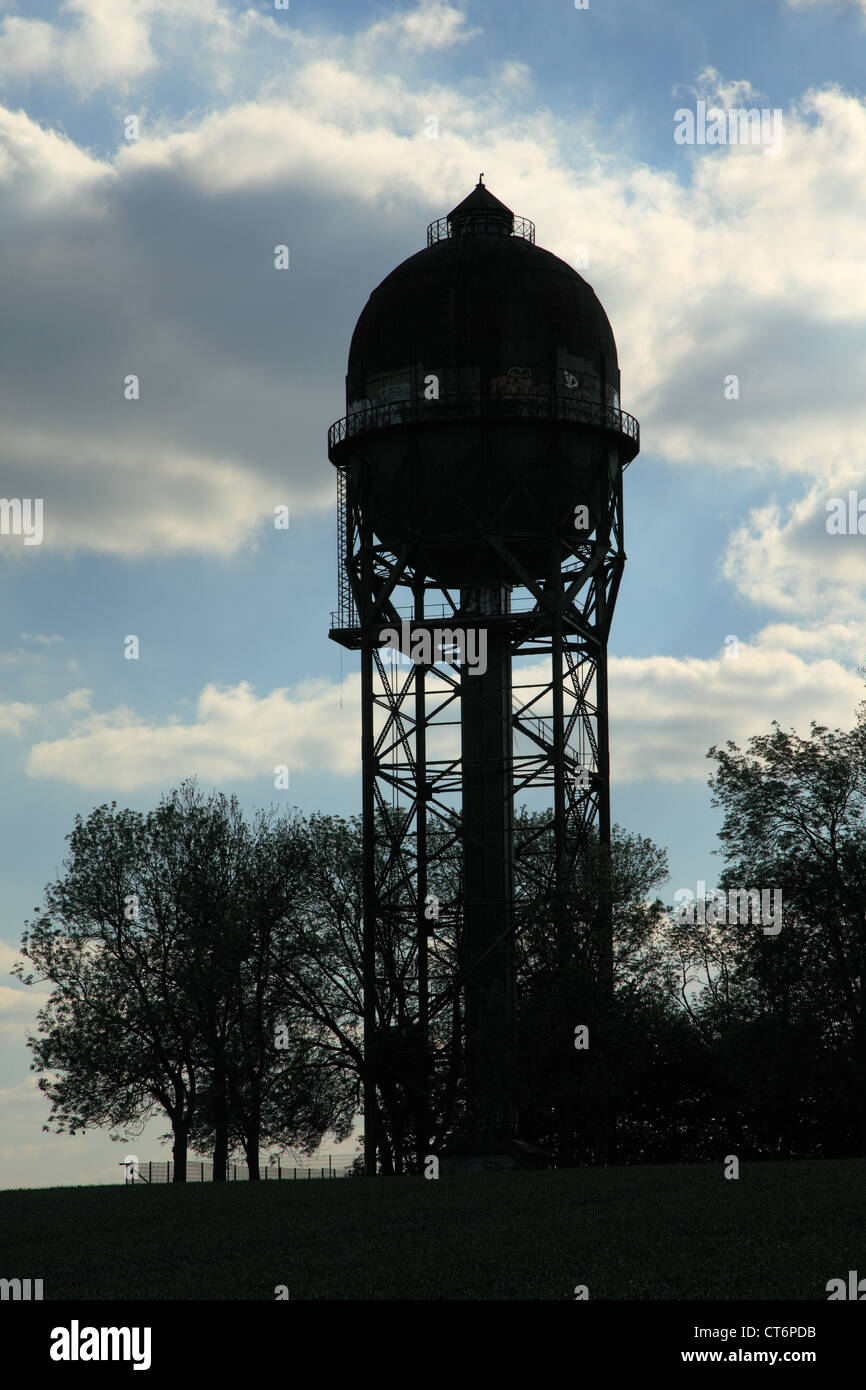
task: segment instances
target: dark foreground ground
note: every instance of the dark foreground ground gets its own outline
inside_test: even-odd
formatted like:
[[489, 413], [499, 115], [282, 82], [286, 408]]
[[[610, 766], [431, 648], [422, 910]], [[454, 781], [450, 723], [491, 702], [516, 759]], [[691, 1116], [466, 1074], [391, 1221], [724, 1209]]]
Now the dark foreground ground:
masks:
[[866, 1275], [866, 1160], [742, 1164], [739, 1180], [726, 1180], [719, 1164], [422, 1178], [137, 1186], [0, 1191], [0, 1277], [42, 1278], [47, 1299], [274, 1299], [277, 1285], [287, 1285], [289, 1299], [574, 1299], [576, 1285], [587, 1285], [590, 1299], [827, 1299], [826, 1282], [856, 1269]]

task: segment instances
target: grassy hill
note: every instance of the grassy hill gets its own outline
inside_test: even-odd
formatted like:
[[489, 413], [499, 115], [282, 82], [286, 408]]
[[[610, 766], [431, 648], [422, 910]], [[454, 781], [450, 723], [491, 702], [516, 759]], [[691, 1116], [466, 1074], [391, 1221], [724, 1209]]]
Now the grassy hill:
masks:
[[724, 1179], [722, 1164], [531, 1172], [381, 1180], [343, 1179], [254, 1184], [64, 1188], [0, 1191], [1, 1276], [43, 1278], [45, 1299], [273, 1299], [277, 1285], [287, 1285], [290, 1299], [573, 1299], [575, 1285], [586, 1284], [591, 1299], [826, 1299], [826, 1281], [858, 1268], [866, 1274], [866, 1160], [742, 1164], [739, 1180]]

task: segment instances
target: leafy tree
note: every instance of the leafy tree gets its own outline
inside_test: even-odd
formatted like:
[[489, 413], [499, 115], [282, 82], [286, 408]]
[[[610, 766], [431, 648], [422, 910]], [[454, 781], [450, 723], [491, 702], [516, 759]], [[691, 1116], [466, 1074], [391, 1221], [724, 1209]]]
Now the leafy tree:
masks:
[[174, 1134], [174, 1180], [185, 1180], [187, 1140], [199, 1083], [200, 1063], [195, 1035], [181, 991], [169, 965], [176, 952], [176, 930], [165, 892], [147, 864], [145, 819], [138, 812], [118, 811], [114, 803], [96, 808], [86, 820], [77, 815], [63, 877], [47, 887], [45, 910], [26, 928], [15, 973], [24, 983], [51, 982], [56, 989], [38, 1016], [39, 1034], [28, 1038], [34, 1055], [33, 1069], [45, 1073], [38, 1084], [52, 1102], [51, 1117], [59, 1133], [106, 1125], [126, 1132], [161, 1110], [168, 1116]]
[[[549, 884], [552, 867], [549, 847], [540, 831], [553, 820], [550, 813], [523, 812], [515, 819], [518, 863], [523, 845], [531, 845], [546, 871], [524, 880], [518, 903], [518, 1013], [519, 1105], [522, 1135], [555, 1154], [560, 1165], [613, 1157], [605, 1151], [603, 1129], [613, 1128], [618, 1102], [628, 1093], [622, 1083], [629, 1051], [628, 1020], [635, 1015], [638, 1000], [654, 986], [658, 1010], [660, 958], [655, 936], [663, 917], [662, 903], [647, 897], [667, 876], [666, 853], [647, 839], [614, 827], [609, 855], [592, 834], [580, 848], [573, 846], [565, 906], [566, 932], [557, 932]], [[613, 934], [613, 999], [604, 996], [602, 953], [606, 947], [599, 937], [599, 908], [603, 890], [610, 893]]]
[[[712, 1080], [719, 1141], [748, 1155], [785, 1156], [863, 1153], [866, 1140], [864, 1001], [866, 846], [864, 834], [866, 728], [862, 706], [853, 730], [832, 730], [813, 722], [807, 739], [774, 723], [769, 733], [752, 737], [745, 752], [732, 742], [708, 752], [718, 765], [710, 780], [715, 804], [725, 811], [720, 837], [726, 862], [719, 881], [726, 899], [720, 923], [713, 908], [705, 916], [700, 903], [694, 925], [675, 924], [664, 933], [668, 997], [678, 997]], [[781, 922], [763, 921], [761, 910], [745, 914], [744, 890], [782, 894]]]
[[[300, 818], [261, 813], [248, 826], [235, 798], [204, 797], [191, 781], [169, 795], [149, 815], [103, 806], [75, 823], [63, 877], [46, 889], [46, 909], [25, 933], [18, 974], [29, 983], [37, 977], [56, 986], [39, 1019], [40, 1035], [31, 1039], [35, 1069], [49, 1072], [39, 1083], [52, 1100], [52, 1119], [70, 1131], [105, 1124], [126, 1130], [163, 1110], [174, 1131], [174, 1180], [185, 1180], [187, 1145], [194, 1127], [197, 1144], [212, 1135], [215, 1180], [224, 1180], [232, 1134], [240, 1137], [253, 1177], [258, 1176], [261, 1143], [309, 1141], [332, 1126], [346, 1133], [349, 1107], [342, 1077], [325, 1064], [318, 1035], [297, 1037], [291, 1050], [275, 1045], [277, 1022], [291, 1005], [279, 993], [282, 969], [294, 948], [292, 913], [305, 891], [307, 833]], [[28, 960], [36, 972], [23, 975]]]

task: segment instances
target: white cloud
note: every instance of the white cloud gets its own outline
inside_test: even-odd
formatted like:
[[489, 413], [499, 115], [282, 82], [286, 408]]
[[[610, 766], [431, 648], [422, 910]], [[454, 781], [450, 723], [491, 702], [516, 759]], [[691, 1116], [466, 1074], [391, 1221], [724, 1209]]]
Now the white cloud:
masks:
[[[36, 1076], [32, 1075], [16, 1084], [0, 1089], [0, 1133], [4, 1137], [0, 1147], [0, 1170], [4, 1187], [20, 1187], [74, 1185], [123, 1181], [119, 1165], [130, 1146], [110, 1142], [105, 1133], [95, 1132], [71, 1136], [41, 1131], [50, 1116], [50, 1102], [38, 1089]], [[164, 1121], [161, 1126], [151, 1124], [148, 1128], [152, 1151], [156, 1151], [154, 1137], [167, 1127]]]
[[349, 677], [343, 684], [344, 709], [340, 708], [340, 687], [324, 680], [302, 682], [293, 689], [276, 689], [260, 698], [246, 681], [234, 687], [205, 686], [198, 699], [195, 723], [151, 724], [126, 708], [84, 717], [67, 736], [36, 743], [31, 750], [26, 769], [31, 776], [70, 781], [85, 787], [111, 786], [124, 791], [149, 785], [166, 786], [195, 773], [208, 780], [219, 781], [274, 774], [275, 766], [285, 764], [291, 771], [319, 768], [345, 775], [355, 773], [359, 764], [359, 677]]
[[40, 125], [22, 110], [12, 111], [0, 106], [0, 182], [15, 189], [21, 201], [15, 210], [17, 222], [28, 216], [64, 209], [69, 212], [68, 203], [72, 201], [75, 222], [96, 220], [104, 207], [104, 197], [99, 197], [95, 207], [92, 200], [99, 192], [100, 182], [107, 190], [113, 178], [111, 169], [80, 149], [66, 135]]
[[738, 657], [704, 660], [658, 656], [645, 659], [620, 658], [610, 661], [612, 777], [617, 783], [655, 778], [664, 781], [705, 780], [711, 767], [706, 758], [708, 747], [732, 740], [743, 745], [751, 735], [769, 730], [773, 718], [806, 734], [813, 717], [833, 726], [850, 727], [863, 693], [862, 680], [836, 661], [828, 659], [806, 661], [769, 638], [764, 642], [740, 643]]
[[49, 999], [51, 991], [41, 990], [36, 987], [15, 988], [0, 983], [0, 1035], [8, 1042], [25, 1042], [27, 1033], [35, 1031], [35, 1022], [38, 1011]]
[[[854, 631], [845, 627], [837, 634], [832, 657], [821, 654], [831, 645], [825, 635], [783, 624], [739, 644], [739, 656], [705, 659], [662, 656], [610, 660], [613, 777], [618, 781], [705, 779], [705, 753], [711, 744], [743, 739], [768, 727], [773, 718], [806, 729], [813, 716], [845, 726], [862, 696], [862, 682], [836, 658], [849, 655], [856, 640]], [[107, 713], [88, 713], [65, 735], [35, 743], [26, 767], [30, 776], [69, 781], [88, 789], [110, 785], [124, 792], [147, 786], [167, 786], [192, 773], [213, 782], [271, 775], [279, 763], [299, 772], [315, 768], [339, 776], [358, 776], [360, 739], [360, 677], [352, 675], [341, 686], [326, 680], [308, 681], [258, 696], [246, 681], [234, 687], [205, 686], [198, 700], [195, 722], [150, 723], [124, 707]], [[430, 756], [446, 757], [455, 731], [430, 731]], [[539, 680], [541, 667], [521, 667], [521, 681]], [[549, 713], [540, 702], [534, 712]]]
[[66, 0], [59, 8], [59, 23], [10, 16], [0, 24], [0, 81], [16, 84], [28, 79], [55, 80], [68, 84], [83, 97], [106, 87], [126, 93], [142, 80], [155, 74], [164, 62], [181, 58], [186, 51], [190, 65], [205, 64], [216, 78], [218, 89], [223, 87], [228, 68], [252, 33], [264, 36], [272, 43], [292, 39], [291, 30], [251, 8], [241, 14], [219, 0]]
[[[279, 60], [281, 51], [313, 52], [325, 42], [340, 46], [340, 37], [306, 33], [294, 28], [291, 11], [271, 14], [250, 7], [241, 11], [218, 0], [66, 0], [59, 8], [58, 23], [10, 15], [0, 23], [0, 84], [12, 85], [35, 79], [66, 83], [83, 98], [105, 88], [119, 95], [132, 95], [143, 82], [174, 65], [207, 81], [212, 91], [225, 95], [250, 76], [250, 50], [254, 49], [260, 75]], [[463, 10], [442, 0], [422, 0], [416, 7], [397, 11], [365, 28], [351, 42], [356, 53], [368, 57], [397, 50], [405, 56], [448, 50], [481, 34], [480, 28], [467, 29]]]
[[[785, 508], [775, 502], [754, 509], [730, 537], [722, 571], [743, 597], [804, 620], [821, 617], [837, 632], [841, 623], [856, 630], [866, 603], [866, 534], [828, 534], [828, 504], [837, 498], [844, 503], [847, 514], [849, 491], [866, 500], [866, 467], [855, 474], [839, 472], [813, 485], [801, 499]], [[855, 501], [854, 526], [858, 523]]]
[[4, 941], [0, 940], [0, 977], [6, 977], [12, 969], [18, 957], [18, 950]]
[[146, 3], [138, 5], [120, 0], [65, 0], [60, 13], [73, 19], [70, 28], [14, 16], [4, 19], [0, 36], [0, 73], [5, 76], [60, 77], [84, 92], [107, 83], [122, 83], [142, 76], [154, 67], [157, 59], [150, 45], [149, 20], [152, 7]]
[[866, 0], [787, 0], [790, 7], [797, 9], [803, 9], [820, 7], [838, 9], [851, 7], [861, 9], [866, 15]]
[[481, 28], [465, 29], [465, 14], [458, 8], [441, 0], [422, 0], [415, 9], [396, 13], [370, 27], [365, 33], [365, 43], [396, 42], [398, 49], [420, 52], [450, 48], [459, 43], [464, 43], [482, 33]]
[[[333, 505], [333, 477], [325, 459], [324, 429], [343, 409], [340, 390], [348, 339], [367, 290], [401, 257], [422, 244], [424, 224], [464, 196], [483, 167], [492, 190], [537, 222], [539, 242], [569, 260], [577, 243], [590, 249], [588, 277], [608, 310], [620, 346], [624, 405], [641, 419], [644, 449], [683, 464], [817, 475], [849, 466], [866, 431], [866, 281], [861, 272], [866, 226], [866, 103], [835, 88], [808, 93], [786, 114], [782, 150], [770, 155], [733, 146], [680, 151], [681, 176], [630, 162], [585, 136], [581, 178], [571, 173], [574, 131], [525, 95], [530, 75], [518, 63], [508, 83], [464, 90], [431, 80], [413, 66], [412, 52], [395, 76], [392, 45], [370, 40], [381, 29], [430, 42], [435, 6], [395, 14], [349, 39], [328, 35], [273, 45], [283, 65], [266, 73], [257, 95], [175, 123], [144, 123], [141, 139], [100, 160], [18, 112], [0, 111], [0, 185], [11, 213], [3, 252], [15, 262], [9, 313], [32, 328], [0, 349], [10, 384], [4, 452], [12, 476], [38, 481], [45, 500], [46, 548], [86, 548], [114, 555], [177, 551], [232, 554], [250, 543], [276, 503], [289, 500], [295, 512]], [[746, 78], [729, 81], [705, 67], [697, 85], [728, 100], [755, 96]], [[462, 11], [444, 4], [443, 36], [464, 37]], [[278, 280], [272, 247], [289, 243], [293, 268]], [[141, 401], [124, 402], [121, 383], [128, 372], [140, 377]], [[170, 20], [155, 0], [147, 6], [152, 39]], [[204, 12], [191, 0], [180, 12], [192, 35]], [[440, 117], [440, 139], [423, 137], [428, 114]], [[724, 399], [725, 378], [739, 377], [739, 400]], [[63, 225], [62, 253], [53, 228]]]
[[38, 711], [36, 706], [25, 702], [0, 700], [0, 732], [20, 734], [27, 722], [35, 717]]
[[752, 643], [755, 647], [799, 653], [810, 658], [828, 656], [839, 662], [846, 662], [854, 666], [866, 664], [866, 616], [842, 621], [823, 621], [811, 626], [798, 625], [794, 623], [775, 623], [767, 625], [755, 637]]
[[[57, 700], [43, 704], [15, 701], [5, 701], [0, 695], [0, 732], [10, 733], [20, 736], [24, 731], [26, 726], [38, 720], [44, 724], [62, 723], [79, 716], [88, 708], [92, 697], [92, 691], [82, 688], [71, 692]], [[12, 664], [17, 664], [14, 659], [17, 654], [11, 654]]]
[[690, 93], [697, 99], [702, 99], [708, 103], [726, 109], [739, 105], [752, 106], [761, 94], [748, 79], [736, 79], [725, 82], [717, 69], [707, 64], [698, 74], [694, 84], [679, 84], [672, 89], [674, 96], [686, 92]]

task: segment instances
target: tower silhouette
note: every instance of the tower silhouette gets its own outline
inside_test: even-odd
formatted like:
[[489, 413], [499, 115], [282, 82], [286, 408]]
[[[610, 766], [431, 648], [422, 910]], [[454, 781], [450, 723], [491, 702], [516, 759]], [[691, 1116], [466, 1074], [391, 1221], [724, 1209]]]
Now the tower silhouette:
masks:
[[[568, 887], [575, 860], [595, 830], [602, 848], [610, 842], [607, 641], [624, 562], [622, 474], [639, 449], [638, 422], [622, 411], [616, 346], [608, 319], [592, 288], [570, 265], [535, 244], [535, 226], [512, 212], [480, 182], [466, 199], [427, 230], [427, 247], [395, 268], [371, 294], [352, 336], [346, 382], [347, 414], [329, 430], [329, 456], [338, 474], [339, 556], [338, 611], [332, 615], [330, 638], [361, 654], [366, 1172], [375, 1172], [379, 1128], [377, 1082], [389, 1023], [378, 1006], [377, 963], [384, 939], [407, 942], [417, 986], [416, 1042], [419, 1146], [423, 1153], [431, 1128], [425, 1100], [435, 1059], [428, 1047], [428, 955], [438, 931], [458, 940], [464, 1067], [460, 1144], [467, 1154], [496, 1155], [518, 1135], [514, 1085], [515, 1011], [515, 796], [541, 789], [554, 814], [538, 838], [532, 859], [564, 955], [568, 951]], [[602, 891], [596, 918], [599, 995], [613, 994], [610, 894]], [[462, 853], [462, 890], [457, 901], [438, 901], [438, 872], [456, 843]]]

